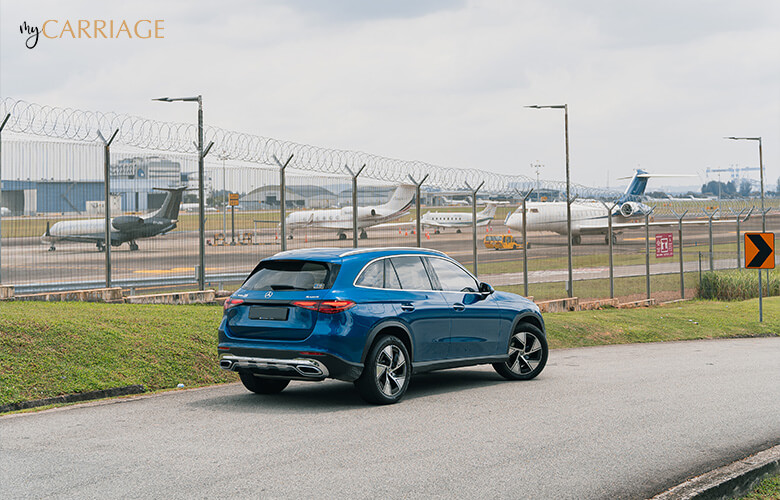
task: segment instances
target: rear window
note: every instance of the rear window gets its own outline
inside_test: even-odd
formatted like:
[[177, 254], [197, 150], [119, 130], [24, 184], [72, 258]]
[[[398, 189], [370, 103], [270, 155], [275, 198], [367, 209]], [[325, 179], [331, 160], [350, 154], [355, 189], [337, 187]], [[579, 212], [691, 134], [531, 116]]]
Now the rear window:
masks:
[[247, 290], [314, 290], [330, 288], [338, 271], [338, 266], [327, 263], [291, 260], [274, 260], [260, 263], [241, 287]]

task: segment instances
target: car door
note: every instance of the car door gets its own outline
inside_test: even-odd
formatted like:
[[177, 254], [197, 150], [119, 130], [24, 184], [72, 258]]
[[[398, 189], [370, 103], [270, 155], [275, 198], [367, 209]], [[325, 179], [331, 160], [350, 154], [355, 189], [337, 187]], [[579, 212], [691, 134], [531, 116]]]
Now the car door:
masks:
[[425, 257], [440, 287], [443, 295], [448, 304], [452, 320], [451, 324], [449, 357], [454, 359], [491, 356], [499, 353], [500, 311], [494, 296], [479, 293], [479, 284], [471, 275], [458, 265], [447, 259], [435, 257]]
[[398, 317], [409, 325], [412, 335], [414, 362], [424, 362], [445, 359], [449, 356], [449, 343], [451, 324], [450, 306], [441, 292], [434, 288], [420, 256], [398, 256], [386, 259], [385, 287], [389, 298], [394, 304]]

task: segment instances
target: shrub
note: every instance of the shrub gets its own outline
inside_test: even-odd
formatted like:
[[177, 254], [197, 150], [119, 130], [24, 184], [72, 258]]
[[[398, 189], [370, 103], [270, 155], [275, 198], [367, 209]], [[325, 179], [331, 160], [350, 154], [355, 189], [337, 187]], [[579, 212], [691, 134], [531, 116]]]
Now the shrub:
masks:
[[[703, 299], [726, 300], [742, 300], [758, 297], [758, 273], [754, 270], [733, 270], [729, 271], [711, 271], [703, 274], [700, 282], [696, 288], [696, 296]], [[767, 279], [762, 280], [763, 292], [764, 296], [775, 296], [780, 295], [780, 276], [770, 269]], [[767, 277], [766, 273], [763, 277]]]

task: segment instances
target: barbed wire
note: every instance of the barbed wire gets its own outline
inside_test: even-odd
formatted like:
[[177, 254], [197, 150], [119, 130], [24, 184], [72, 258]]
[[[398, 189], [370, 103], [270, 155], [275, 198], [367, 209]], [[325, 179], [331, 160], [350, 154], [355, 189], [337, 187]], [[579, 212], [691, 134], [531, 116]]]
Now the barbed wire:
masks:
[[[204, 142], [214, 141], [214, 150], [225, 154], [232, 160], [267, 165], [276, 165], [274, 158], [284, 161], [292, 155], [291, 168], [333, 175], [343, 175], [346, 171], [344, 167], [357, 168], [366, 165], [361, 176], [396, 183], [409, 182], [410, 177], [419, 182], [427, 173], [426, 186], [447, 190], [462, 190], [467, 185], [475, 187], [484, 181], [483, 192], [510, 193], [516, 189], [525, 190], [532, 188], [555, 192], [565, 192], [564, 181], [547, 180], [539, 181], [523, 175], [506, 175], [483, 170], [443, 167], [419, 161], [394, 159], [363, 152], [327, 148], [233, 131], [206, 125], [204, 129]], [[20, 133], [72, 141], [91, 142], [98, 140], [98, 130], [105, 138], [119, 129], [115, 143], [145, 149], [182, 153], [194, 153], [193, 141], [197, 136], [197, 126], [192, 123], [161, 122], [138, 116], [54, 107], [5, 97], [0, 102], [0, 115], [11, 114], [6, 130]], [[620, 193], [614, 190], [572, 184], [572, 194], [582, 198], [613, 198]]]

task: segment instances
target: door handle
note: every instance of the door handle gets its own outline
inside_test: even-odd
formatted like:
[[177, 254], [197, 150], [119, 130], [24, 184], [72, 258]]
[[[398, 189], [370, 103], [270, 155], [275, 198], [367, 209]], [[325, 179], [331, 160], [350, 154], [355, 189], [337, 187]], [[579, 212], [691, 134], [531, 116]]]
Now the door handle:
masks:
[[409, 312], [414, 310], [415, 308], [413, 304], [401, 304], [401, 306], [400, 306], [403, 311], [407, 311]]
[[461, 303], [457, 303], [453, 304], [453, 309], [457, 311], [461, 311], [465, 310], [465, 305]]

